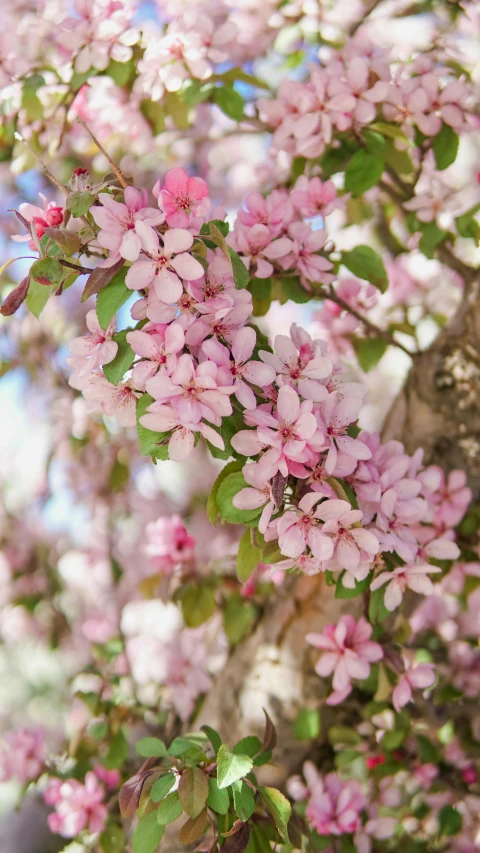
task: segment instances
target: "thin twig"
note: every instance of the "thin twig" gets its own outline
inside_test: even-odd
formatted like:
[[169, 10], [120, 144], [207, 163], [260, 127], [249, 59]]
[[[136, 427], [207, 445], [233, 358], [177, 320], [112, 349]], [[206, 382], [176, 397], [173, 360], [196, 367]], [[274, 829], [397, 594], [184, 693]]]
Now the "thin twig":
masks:
[[67, 187], [60, 183], [60, 182], [53, 174], [43, 162], [39, 156], [34, 150], [29, 143], [19, 132], [15, 132], [15, 138], [19, 140], [35, 158], [42, 168], [44, 174], [52, 183], [66, 195], [69, 195], [69, 191]]
[[59, 262], [62, 266], [67, 267], [76, 271], [82, 274], [89, 274], [93, 271], [92, 268], [86, 268], [80, 265], [67, 261], [63, 259], [60, 259]]
[[416, 353], [413, 353], [406, 347], [395, 339], [393, 335], [388, 330], [383, 330], [351, 306], [347, 302], [337, 295], [332, 287], [327, 291], [320, 291], [320, 295], [343, 308], [346, 311], [355, 317], [365, 326], [368, 331], [377, 336], [382, 338], [390, 344], [404, 351], [409, 357], [413, 357]]
[[110, 156], [96, 137], [86, 124], [82, 118], [77, 117], [77, 121], [87, 132], [95, 144], [110, 164], [118, 179], [122, 187], [126, 188], [128, 184], [123, 174], [119, 168], [114, 162]]
[[383, 0], [373, 0], [367, 8], [361, 18], [353, 24], [351, 28], [349, 33], [350, 37], [354, 36], [360, 27], [371, 14], [380, 4]]

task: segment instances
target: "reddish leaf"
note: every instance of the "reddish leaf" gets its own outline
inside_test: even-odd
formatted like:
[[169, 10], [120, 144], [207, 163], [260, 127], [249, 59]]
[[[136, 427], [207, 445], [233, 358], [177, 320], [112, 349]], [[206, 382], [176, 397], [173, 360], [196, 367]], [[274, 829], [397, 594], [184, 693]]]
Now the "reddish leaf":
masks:
[[241, 821], [243, 820], [237, 819], [230, 830], [220, 834], [224, 837], [228, 837], [232, 836], [240, 831], [245, 822]]
[[197, 817], [188, 819], [185, 824], [181, 828], [178, 837], [182, 844], [188, 845], [198, 840], [204, 833], [207, 826], [207, 810], [205, 807]]
[[242, 823], [241, 829], [232, 836], [228, 838], [222, 848], [222, 853], [243, 853], [243, 851], [247, 846], [250, 836], [250, 829], [248, 823]]
[[261, 752], [272, 751], [276, 747], [277, 743], [277, 736], [276, 729], [273, 723], [266, 710], [263, 709], [266, 719], [265, 731], [262, 745]]
[[30, 277], [26, 276], [8, 295], [0, 308], [0, 313], [4, 316], [11, 316], [16, 312], [25, 300], [28, 292], [30, 281]]
[[98, 293], [106, 287], [117, 272], [121, 269], [124, 264], [124, 260], [122, 258], [110, 267], [96, 267], [89, 276], [81, 297], [81, 302], [83, 302], [91, 296]]
[[275, 505], [278, 509], [282, 505], [283, 501], [284, 492], [286, 487], [288, 478], [283, 476], [278, 470], [277, 475], [274, 476], [272, 486], [272, 494]]
[[125, 782], [119, 793], [119, 805], [121, 814], [123, 818], [128, 818], [134, 815], [139, 805], [143, 788], [147, 779], [152, 775], [152, 771], [143, 772], [145, 773], [140, 772]]

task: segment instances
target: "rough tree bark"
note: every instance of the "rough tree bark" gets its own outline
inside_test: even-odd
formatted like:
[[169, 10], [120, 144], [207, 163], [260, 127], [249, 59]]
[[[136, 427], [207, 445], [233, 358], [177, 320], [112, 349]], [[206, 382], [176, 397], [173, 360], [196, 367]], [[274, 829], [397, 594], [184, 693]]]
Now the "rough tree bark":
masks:
[[[298, 771], [312, 746], [294, 739], [293, 722], [299, 709], [312, 703], [317, 705], [323, 689], [322, 681], [314, 674], [313, 665], [317, 655], [305, 645], [305, 634], [311, 631], [321, 631], [325, 624], [337, 621], [342, 612], [352, 612], [352, 606], [359, 608], [358, 600], [335, 600], [333, 587], [327, 586], [323, 575], [307, 578], [294, 578], [270, 605], [252, 636], [234, 651], [219, 684], [209, 694], [199, 721], [215, 726], [230, 745], [248, 734], [261, 733], [264, 719], [262, 708], [266, 708], [277, 726], [279, 741], [274, 769], [267, 769], [269, 782], [281, 785], [289, 775]], [[442, 259], [461, 274], [465, 282], [464, 298], [456, 314], [426, 351], [415, 357], [404, 388], [395, 402], [386, 420], [384, 438], [397, 438], [404, 442], [407, 453], [423, 446], [425, 464], [438, 463], [446, 470], [462, 468], [468, 472], [469, 482], [476, 496], [480, 495], [480, 284], [477, 271], [465, 266], [450, 254]], [[338, 723], [342, 709], [327, 709], [328, 715]], [[328, 729], [329, 721], [325, 714], [323, 732]]]

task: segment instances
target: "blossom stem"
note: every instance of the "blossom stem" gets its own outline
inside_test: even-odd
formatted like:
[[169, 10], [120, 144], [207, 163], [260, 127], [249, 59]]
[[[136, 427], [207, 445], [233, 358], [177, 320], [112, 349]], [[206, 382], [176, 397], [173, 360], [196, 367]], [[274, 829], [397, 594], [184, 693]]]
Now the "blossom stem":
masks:
[[30, 144], [19, 132], [15, 132], [15, 138], [22, 142], [22, 143], [37, 161], [41, 166], [45, 176], [66, 195], [70, 194], [68, 188], [58, 181], [58, 180], [43, 162], [39, 156], [34, 150]]
[[95, 144], [110, 164], [118, 179], [122, 187], [126, 188], [128, 184], [121, 170], [114, 162], [110, 156], [81, 117], [77, 117], [77, 121], [87, 132]]
[[388, 331], [380, 328], [351, 306], [347, 302], [337, 295], [332, 287], [326, 292], [321, 290], [320, 295], [341, 307], [360, 321], [371, 334], [382, 338], [390, 344], [400, 349], [412, 358], [415, 354], [406, 347], [395, 339], [393, 335]]

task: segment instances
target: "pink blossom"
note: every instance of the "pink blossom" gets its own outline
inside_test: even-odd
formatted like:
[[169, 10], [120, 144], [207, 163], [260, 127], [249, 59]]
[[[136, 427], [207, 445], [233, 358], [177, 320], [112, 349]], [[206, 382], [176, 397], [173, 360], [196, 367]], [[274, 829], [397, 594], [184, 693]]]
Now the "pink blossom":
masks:
[[80, 378], [108, 363], [114, 359], [118, 350], [118, 345], [113, 339], [115, 332], [115, 320], [111, 321], [106, 330], [102, 329], [97, 318], [96, 309], [91, 309], [86, 316], [86, 324], [90, 334], [70, 340], [69, 346], [72, 357], [67, 359], [67, 363]]
[[232, 361], [229, 350], [213, 337], [202, 344], [202, 352], [220, 368], [217, 374], [219, 381], [224, 380], [226, 385], [234, 384], [236, 398], [247, 409], [254, 409], [257, 405], [255, 395], [245, 380], [262, 388], [274, 382], [275, 372], [271, 367], [255, 360], [250, 360], [256, 343], [256, 331], [250, 327], [243, 327], [232, 335], [231, 349]]
[[[43, 206], [43, 208], [29, 203], [22, 203], [19, 207], [19, 212], [27, 221], [33, 225], [36, 234], [39, 240], [44, 236], [46, 228], [59, 226], [63, 222], [64, 209], [54, 201], [48, 202], [45, 196], [39, 193]], [[13, 235], [12, 240], [19, 242], [24, 242], [29, 241], [29, 246], [32, 250], [37, 251], [36, 243], [26, 235]]]
[[424, 493], [428, 500], [434, 507], [435, 523], [440, 526], [444, 525], [448, 528], [456, 526], [462, 519], [472, 498], [472, 493], [466, 484], [466, 472], [459, 470], [451, 471], [447, 476], [439, 466], [430, 466], [419, 475], [424, 487]]
[[357, 419], [363, 400], [357, 396], [349, 396], [343, 397], [337, 392], [332, 392], [325, 401], [320, 403], [316, 412], [317, 422], [320, 430], [325, 437], [325, 442], [328, 447], [328, 452], [325, 467], [327, 472], [330, 476], [335, 468], [338, 452], [342, 453], [357, 460], [367, 460], [371, 458], [371, 451], [361, 440], [350, 437], [347, 433], [347, 427]]
[[46, 758], [46, 747], [44, 730], [40, 728], [30, 729], [23, 728], [6, 732], [3, 737], [4, 742], [0, 752], [0, 781], [14, 780], [22, 786], [35, 779], [42, 773]]
[[275, 354], [260, 350], [259, 357], [277, 373], [277, 382], [287, 382], [299, 392], [303, 397], [318, 402], [327, 398], [328, 392], [321, 380], [325, 379], [331, 374], [333, 366], [331, 360], [322, 356], [317, 342], [313, 342], [308, 334], [304, 333], [306, 337], [305, 341], [301, 341], [299, 349], [291, 338], [285, 335], [276, 335], [274, 343]]
[[176, 167], [167, 172], [163, 189], [161, 189], [161, 182], [157, 181], [153, 189], [153, 194], [158, 200], [158, 205], [165, 213], [167, 225], [174, 228], [187, 228], [192, 218], [200, 213], [206, 215], [210, 207], [210, 202], [207, 185], [203, 179], [196, 177], [189, 177], [186, 171], [180, 167]]
[[337, 201], [337, 193], [335, 185], [331, 180], [324, 182], [318, 177], [308, 179], [306, 175], [301, 175], [297, 180], [294, 191], [291, 194], [291, 199], [295, 207], [304, 217], [314, 217], [320, 215], [324, 217], [329, 214], [341, 204], [340, 200]]
[[324, 508], [328, 515], [322, 514], [322, 504], [319, 508], [319, 517], [324, 519], [323, 534], [330, 536], [334, 545], [334, 551], [333, 555], [337, 563], [348, 571], [354, 573], [358, 568], [362, 560], [371, 563], [375, 555], [379, 550], [378, 538], [370, 531], [358, 526], [364, 514], [359, 510], [350, 510], [339, 516], [335, 516], [328, 512], [328, 502]]
[[167, 687], [171, 703], [182, 720], [186, 721], [192, 713], [197, 697], [208, 691], [211, 686], [211, 680], [207, 670], [207, 652], [203, 638], [203, 629], [198, 630], [183, 630], [176, 641], [169, 646], [166, 651], [166, 662], [167, 674], [164, 682]]
[[108, 789], [113, 790], [119, 787], [121, 780], [121, 776], [120, 771], [116, 769], [110, 770], [99, 764], [95, 764], [93, 770], [93, 771], [100, 781], [104, 783]]
[[145, 547], [145, 552], [148, 556], [154, 570], [167, 574], [172, 573], [176, 566], [190, 563], [193, 559], [196, 540], [188, 534], [180, 516], [174, 515], [167, 517], [162, 517], [146, 525], [145, 532], [147, 543]]
[[302, 498], [296, 511], [288, 510], [277, 520], [277, 528], [280, 551], [287, 557], [296, 558], [303, 554], [308, 546], [316, 559], [322, 561], [327, 560], [332, 556], [334, 547], [332, 540], [323, 534], [319, 520], [336, 514], [340, 515], [350, 509], [350, 505], [346, 501], [338, 500], [327, 500], [314, 510], [315, 505], [321, 500], [321, 494], [310, 492]]
[[326, 626], [321, 634], [311, 633], [306, 636], [307, 642], [324, 652], [316, 665], [315, 670], [320, 677], [329, 677], [333, 672], [333, 679], [332, 684], [335, 692], [327, 699], [328, 704], [339, 704], [352, 689], [351, 679], [364, 680], [370, 675], [370, 663], [383, 659], [383, 649], [378, 643], [371, 641], [372, 627], [363, 617], [357, 621], [349, 614], [342, 615], [337, 624], [330, 624]]
[[240, 254], [248, 269], [258, 278], [267, 278], [273, 273], [274, 269], [270, 261], [284, 258], [290, 250], [291, 242], [288, 238], [282, 237], [272, 241], [272, 235], [266, 225], [258, 224], [248, 227], [236, 223], [235, 230], [228, 235], [227, 242], [234, 250]]
[[265, 198], [259, 193], [249, 193], [245, 200], [246, 210], [240, 209], [238, 213], [238, 221], [249, 228], [259, 223], [267, 227], [272, 239], [283, 233], [294, 217], [293, 196], [289, 196], [285, 190], [274, 190]]
[[327, 232], [322, 229], [313, 231], [309, 225], [303, 222], [294, 222], [289, 226], [288, 233], [291, 239], [288, 253], [284, 253], [279, 259], [280, 266], [284, 269], [298, 269], [306, 282], [310, 282], [327, 284], [334, 280], [334, 276], [329, 273], [333, 265], [329, 259], [322, 255], [318, 254], [325, 247], [327, 240]]
[[126, 338], [135, 353], [143, 358], [135, 364], [132, 375], [132, 382], [138, 390], [145, 390], [146, 382], [158, 372], [156, 371], [172, 373], [177, 364], [177, 354], [183, 350], [184, 344], [184, 331], [179, 323], [174, 322], [169, 325], [155, 325], [147, 330], [136, 330], [128, 333]]
[[120, 383], [116, 386], [111, 383], [102, 375], [93, 374], [88, 377], [86, 382], [82, 382], [81, 389], [85, 398], [90, 405], [90, 410], [101, 409], [106, 415], [115, 416], [121, 427], [136, 426], [136, 406], [138, 394], [132, 389], [128, 383]]
[[388, 583], [385, 593], [384, 603], [387, 610], [392, 611], [401, 604], [403, 595], [408, 588], [417, 593], [425, 595], [430, 595], [434, 594], [434, 586], [427, 574], [442, 572], [440, 568], [426, 564], [416, 564], [409, 566], [402, 566], [390, 571], [383, 572], [374, 579], [370, 587], [373, 591]]
[[393, 692], [393, 705], [398, 712], [412, 700], [412, 688], [420, 688], [424, 689], [430, 687], [434, 684], [436, 676], [434, 668], [431, 664], [425, 663], [421, 663], [410, 666], [400, 678]]
[[170, 377], [160, 373], [147, 381], [147, 391], [159, 404], [168, 403], [176, 410], [180, 417], [190, 422], [198, 423], [203, 417], [220, 427], [221, 417], [226, 417], [232, 413], [232, 409], [229, 396], [235, 390], [233, 386], [217, 385], [217, 366], [210, 360], [196, 366], [192, 356], [186, 353], [179, 357], [176, 367]]
[[360, 782], [354, 779], [344, 780], [336, 773], [330, 773], [323, 778], [318, 775], [310, 789], [310, 795], [305, 813], [306, 817], [318, 834], [323, 836], [330, 835], [338, 836], [355, 832], [362, 828], [361, 813], [367, 804], [367, 800], [361, 788]]
[[417, 497], [420, 486], [419, 482], [402, 480], [396, 483], [395, 488], [387, 489], [382, 496], [378, 510], [375, 525], [373, 529], [379, 540], [381, 546], [381, 550], [391, 552], [396, 551], [403, 560], [410, 561], [416, 557], [418, 545], [415, 534], [411, 528], [414, 523], [422, 520], [428, 509], [426, 502], [423, 498]]
[[194, 280], [203, 275], [203, 266], [187, 252], [192, 247], [193, 238], [189, 231], [178, 228], [169, 229], [162, 237], [162, 246], [158, 233], [140, 221], [137, 227], [137, 232], [140, 237], [142, 252], [149, 258], [143, 261], [142, 256], [128, 270], [125, 281], [128, 287], [135, 290], [145, 289], [153, 286], [158, 299], [166, 303], [176, 302], [180, 297], [183, 291], [182, 285], [178, 277], [188, 280]]
[[275, 502], [272, 493], [272, 486], [271, 484], [272, 472], [262, 470], [259, 466], [254, 463], [248, 463], [243, 467], [242, 472], [249, 486], [239, 491], [233, 498], [232, 502], [234, 506], [240, 509], [253, 509], [264, 507], [258, 525], [259, 532], [265, 534], [272, 515], [275, 510]]
[[133, 262], [137, 260], [142, 247], [142, 240], [139, 231], [139, 223], [144, 224], [143, 235], [144, 240], [146, 229], [150, 229], [153, 236], [153, 227], [160, 224], [164, 221], [164, 214], [153, 208], [148, 207], [148, 197], [145, 190], [140, 191], [130, 186], [125, 188], [124, 194], [125, 204], [116, 201], [107, 193], [100, 193], [98, 197], [101, 202], [101, 206], [92, 205], [90, 212], [100, 229], [97, 239], [101, 246], [110, 252], [109, 264], [112, 264], [121, 257]]
[[53, 779], [53, 786], [50, 791], [46, 790], [45, 797], [47, 803], [55, 805], [55, 811], [48, 815], [48, 824], [51, 831], [66, 838], [73, 838], [85, 829], [92, 833], [98, 833], [103, 830], [108, 816], [108, 809], [104, 802], [105, 791], [94, 772], [87, 772], [84, 784], [73, 778], [63, 781]]

